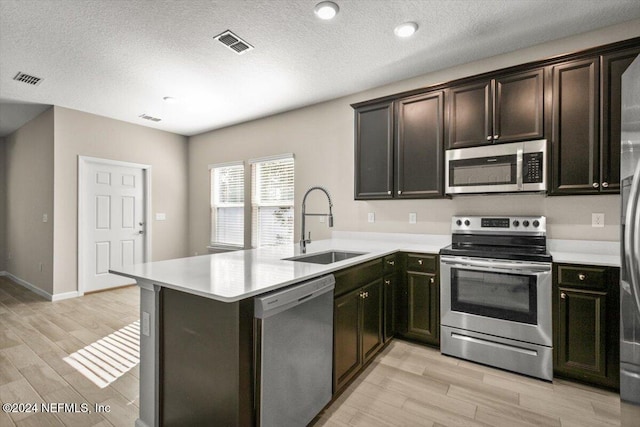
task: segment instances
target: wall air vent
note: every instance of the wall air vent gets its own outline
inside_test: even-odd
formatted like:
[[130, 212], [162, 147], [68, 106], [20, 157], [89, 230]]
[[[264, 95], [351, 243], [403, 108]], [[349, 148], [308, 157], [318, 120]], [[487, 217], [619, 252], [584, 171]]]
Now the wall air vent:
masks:
[[43, 79], [41, 78], [26, 74], [27, 73], [18, 72], [16, 76], [13, 79], [27, 84], [36, 86], [40, 84]]
[[248, 43], [229, 30], [228, 30], [214, 37], [214, 40], [217, 40], [231, 50], [238, 54], [243, 54], [253, 49], [253, 47]]
[[143, 119], [148, 120], [155, 122], [158, 122], [162, 120], [162, 119], [154, 117], [148, 115], [143, 113], [144, 114], [139, 115], [139, 117]]

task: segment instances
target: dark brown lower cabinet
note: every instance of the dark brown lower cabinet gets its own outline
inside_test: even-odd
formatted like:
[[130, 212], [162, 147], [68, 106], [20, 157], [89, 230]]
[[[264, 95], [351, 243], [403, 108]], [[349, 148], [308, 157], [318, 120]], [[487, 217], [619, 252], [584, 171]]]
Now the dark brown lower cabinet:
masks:
[[382, 302], [383, 298], [382, 277], [356, 290], [350, 292], [335, 299], [334, 308], [334, 376], [333, 381], [334, 393], [338, 392], [360, 369], [366, 363], [375, 355], [382, 345]]
[[558, 264], [554, 264], [553, 310], [554, 332], [554, 375], [580, 380], [596, 385], [619, 389], [619, 269], [612, 267]]
[[422, 342], [430, 345], [439, 346], [440, 340], [440, 319], [439, 300], [438, 255], [409, 253], [402, 256], [403, 276], [400, 293], [398, 300], [399, 307], [398, 312], [398, 333], [405, 338]]

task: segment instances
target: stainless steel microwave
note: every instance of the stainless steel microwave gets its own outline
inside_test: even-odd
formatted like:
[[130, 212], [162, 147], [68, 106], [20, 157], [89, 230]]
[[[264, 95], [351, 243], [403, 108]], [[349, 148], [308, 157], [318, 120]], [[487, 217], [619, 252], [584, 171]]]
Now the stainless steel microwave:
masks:
[[447, 150], [446, 154], [445, 185], [445, 193], [450, 194], [488, 193], [503, 192], [544, 192], [547, 188], [547, 140], [536, 140], [522, 142]]

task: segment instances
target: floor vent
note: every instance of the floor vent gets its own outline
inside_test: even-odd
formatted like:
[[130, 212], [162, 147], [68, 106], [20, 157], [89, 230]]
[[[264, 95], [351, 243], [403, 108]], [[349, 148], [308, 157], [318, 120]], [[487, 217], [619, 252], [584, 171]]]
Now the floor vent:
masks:
[[143, 119], [148, 120], [155, 122], [158, 122], [162, 120], [162, 119], [154, 117], [148, 115], [143, 113], [144, 114], [139, 115], [139, 117]]
[[242, 54], [248, 52], [254, 48], [248, 43], [229, 30], [228, 30], [214, 37], [214, 41], [215, 39], [233, 51], [238, 54]]
[[13, 79], [24, 83], [36, 86], [40, 84], [43, 79], [41, 78], [26, 74], [27, 73], [18, 72], [18, 73]]

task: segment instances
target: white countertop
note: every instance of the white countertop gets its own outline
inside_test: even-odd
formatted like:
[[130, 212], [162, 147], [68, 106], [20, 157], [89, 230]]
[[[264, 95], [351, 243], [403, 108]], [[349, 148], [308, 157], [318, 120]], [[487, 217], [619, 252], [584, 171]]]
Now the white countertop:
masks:
[[[438, 253], [441, 248], [451, 243], [450, 235], [403, 234], [390, 233], [333, 232], [331, 239], [315, 241], [307, 245], [307, 254], [323, 252], [329, 250], [341, 250], [367, 253], [350, 259], [326, 265], [282, 260], [300, 254], [299, 244], [295, 244], [198, 256], [139, 264], [111, 272], [165, 287], [225, 302], [234, 302], [329, 273], [370, 260], [401, 251], [405, 252]], [[548, 239], [548, 247], [554, 262], [614, 266], [620, 266], [619, 242], [601, 242]]]
[[300, 255], [299, 244], [294, 244], [198, 256], [139, 264], [113, 271], [111, 272], [173, 289], [225, 302], [234, 302], [339, 270], [354, 265], [400, 251], [412, 251], [424, 253], [438, 253], [441, 247], [450, 244], [450, 235], [431, 235], [334, 232], [332, 239], [314, 241], [307, 245], [307, 254], [322, 252], [332, 249], [367, 253], [350, 259], [326, 265], [282, 260], [285, 258]]
[[581, 264], [620, 267], [620, 243], [611, 241], [595, 241], [573, 240], [566, 240], [548, 239], [547, 244], [548, 250], [552, 256], [553, 262], [560, 263]]

